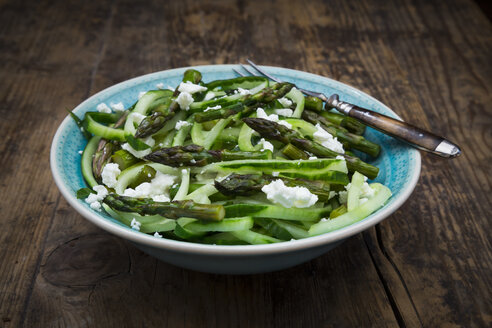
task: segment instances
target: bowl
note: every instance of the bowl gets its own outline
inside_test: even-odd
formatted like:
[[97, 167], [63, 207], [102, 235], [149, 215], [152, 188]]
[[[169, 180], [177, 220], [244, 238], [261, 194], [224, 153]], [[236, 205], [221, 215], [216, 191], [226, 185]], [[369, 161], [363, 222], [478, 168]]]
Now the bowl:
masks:
[[[131, 242], [144, 252], [161, 260], [181, 267], [204, 272], [224, 274], [248, 274], [275, 271], [293, 266], [310, 260], [327, 252], [348, 238], [377, 224], [394, 212], [406, 201], [414, 189], [420, 173], [421, 159], [418, 151], [399, 141], [372, 129], [368, 128], [365, 134], [367, 138], [380, 144], [383, 148], [378, 159], [364, 159], [380, 168], [379, 176], [373, 181], [382, 183], [390, 188], [393, 195], [383, 207], [363, 220], [341, 229], [321, 235], [304, 239], [265, 245], [208, 245], [158, 238], [134, 230], [122, 224], [105, 213], [92, 210], [86, 202], [76, 198], [76, 190], [87, 186], [81, 174], [79, 150], [84, 149], [86, 142], [76, 124], [67, 116], [59, 127], [54, 137], [51, 148], [50, 161], [52, 173], [57, 186], [64, 197], [73, 208], [90, 222], [107, 231]], [[158, 83], [162, 83], [165, 87], [178, 85], [186, 68], [178, 68], [145, 75], [122, 82], [99, 92], [83, 102], [74, 109], [74, 113], [81, 118], [86, 111], [94, 111], [99, 103], [104, 102], [108, 104], [122, 102], [126, 108], [134, 103], [140, 92], [155, 89]], [[274, 67], [262, 66], [269, 72], [281, 79], [295, 83], [299, 87], [328, 94], [338, 93], [341, 99], [399, 119], [392, 110], [374, 98], [350, 86], [328, 78], [296, 70]], [[236, 77], [232, 69], [240, 69], [239, 65], [209, 65], [196, 67], [202, 74], [205, 81]]]

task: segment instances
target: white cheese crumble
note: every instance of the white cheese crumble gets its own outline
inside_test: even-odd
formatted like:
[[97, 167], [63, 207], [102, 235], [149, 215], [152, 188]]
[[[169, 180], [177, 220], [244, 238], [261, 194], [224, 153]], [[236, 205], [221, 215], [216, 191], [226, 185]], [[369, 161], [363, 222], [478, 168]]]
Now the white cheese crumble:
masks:
[[98, 112], [105, 113], [110, 113], [112, 112], [110, 108], [104, 103], [100, 103], [96, 108]]
[[342, 144], [338, 141], [336, 137], [334, 137], [320, 126], [319, 122], [316, 126], [317, 130], [313, 135], [314, 140], [330, 150], [343, 154], [345, 153]]
[[269, 150], [273, 152], [274, 147], [273, 146], [269, 141], [267, 141], [263, 138], [262, 137], [258, 144], [261, 146], [262, 151], [265, 150]]
[[101, 173], [102, 181], [107, 187], [112, 188], [116, 187], [117, 182], [117, 178], [118, 176], [121, 172], [117, 163], [109, 163], [104, 166], [104, 167]]
[[360, 197], [365, 198], [371, 198], [374, 196], [375, 192], [376, 191], [372, 188], [370, 186], [367, 182], [364, 182], [361, 189], [361, 193]]
[[186, 121], [181, 120], [176, 123], [175, 128], [176, 130], [180, 130], [183, 127], [189, 126], [193, 125], [191, 123]]
[[281, 109], [275, 109], [274, 112], [278, 115], [286, 117], [291, 117], [293, 114], [293, 110], [288, 108], [283, 108]]
[[144, 91], [140, 91], [142, 92], [139, 92], [138, 99], [140, 99], [148, 92]]
[[158, 89], [164, 89], [164, 83], [160, 82], [162, 83], [157, 83], [156, 86]]
[[283, 97], [279, 99], [278, 100], [282, 106], [289, 107], [292, 105], [292, 101], [285, 97]]
[[345, 157], [341, 155], [337, 155], [335, 158], [335, 159], [344, 160], [345, 160]]
[[167, 86], [167, 89], [171, 91], [175, 92], [175, 88], [171, 87], [172, 86]]
[[304, 208], [309, 207], [315, 204], [318, 199], [318, 197], [310, 192], [307, 188], [298, 186], [294, 187], [289, 187], [285, 185], [283, 181], [279, 179], [274, 181], [267, 185], [263, 186], [261, 190], [266, 194], [268, 200], [281, 205], [284, 207], [289, 208], [293, 207], [300, 208]]
[[206, 112], [210, 110], [220, 109], [222, 108], [221, 105], [217, 105], [212, 107], [208, 107], [203, 111]]
[[155, 177], [149, 182], [145, 182], [139, 185], [134, 189], [128, 188], [123, 192], [123, 196], [126, 196], [140, 198], [146, 198], [151, 197], [155, 201], [162, 201], [164, 202], [169, 201], [169, 188], [173, 185], [176, 178], [175, 176], [161, 173], [162, 172], [157, 171]]
[[292, 125], [285, 121], [279, 119], [277, 114], [273, 114], [267, 115], [263, 108], [259, 107], [256, 112], [257, 116], [257, 118], [260, 118], [275, 122], [279, 124], [283, 125], [290, 129], [291, 127], [292, 129]]
[[321, 222], [325, 222], [329, 220], [325, 218], [324, 218], [323, 218], [319, 221]]
[[132, 121], [137, 124], [137, 125], [141, 123], [141, 122], [146, 116], [136, 112], [132, 112], [129, 116], [128, 119]]
[[279, 176], [279, 172], [272, 172], [272, 176], [276, 177]]
[[204, 98], [204, 101], [207, 101], [213, 99], [215, 97], [215, 93], [211, 91], [210, 91], [208, 92], [207, 92]]
[[[125, 143], [121, 145], [121, 148], [129, 152], [134, 156], [138, 158], [141, 158], [151, 153], [151, 148], [139, 151], [134, 149], [130, 144], [126, 143]], [[155, 141], [151, 136], [144, 139], [142, 141], [151, 147], [153, 147], [155, 143]]]
[[101, 204], [100, 202], [108, 195], [108, 191], [107, 190], [104, 186], [100, 185], [93, 186], [93, 190], [98, 194], [90, 193], [89, 195], [85, 200], [85, 202], [89, 204], [92, 209], [99, 211], [101, 210]]
[[319, 159], [315, 156], [311, 156], [307, 159], [310, 160], [314, 160]]
[[79, 150], [78, 153], [78, 154], [82, 155], [83, 154], [83, 150]]
[[130, 225], [131, 225], [131, 228], [135, 230], [139, 231], [141, 226], [141, 223], [134, 218], [133, 218]]
[[181, 82], [178, 88], [178, 91], [183, 92], [188, 92], [186, 93], [193, 94], [199, 92], [205, 91], [208, 89], [207, 88], [193, 83], [189, 81], [185, 82]]
[[177, 98], [176, 97], [176, 101], [179, 105], [181, 109], [188, 110], [190, 105], [192, 104], [194, 100], [190, 93], [186, 92], [181, 92]]
[[243, 95], [247, 95], [251, 94], [250, 90], [241, 88], [238, 88], [236, 93], [240, 93], [238, 94], [245, 96]]
[[162, 234], [161, 236], [158, 232], [155, 232], [153, 236], [158, 238], [162, 238]]
[[122, 102], [118, 102], [120, 103], [110, 103], [110, 105], [111, 109], [115, 111], [116, 112], [121, 112], [125, 110], [125, 108]]

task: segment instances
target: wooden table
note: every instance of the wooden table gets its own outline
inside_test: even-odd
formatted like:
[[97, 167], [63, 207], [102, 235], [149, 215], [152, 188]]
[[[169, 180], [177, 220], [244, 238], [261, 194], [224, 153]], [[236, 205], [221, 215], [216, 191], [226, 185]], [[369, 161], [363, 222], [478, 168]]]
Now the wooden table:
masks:
[[[0, 223], [0, 327], [420, 327], [491, 327], [492, 321], [491, 173], [492, 123], [492, 27], [482, 10], [471, 0], [435, 1], [234, 1], [95, 1], [83, 4], [78, 1], [7, 1], [0, 1]], [[317, 73], [353, 85], [383, 101], [405, 119], [461, 144], [463, 157], [446, 161], [424, 153], [421, 179], [407, 203], [382, 223], [352, 238], [329, 253], [303, 265], [275, 273], [247, 276], [221, 276], [188, 271], [158, 261], [123, 241], [88, 223], [65, 202], [52, 180], [49, 165], [49, 149], [54, 132], [67, 111], [91, 95], [111, 85], [142, 74], [183, 66], [242, 62], [249, 57], [262, 64], [286, 67]]]

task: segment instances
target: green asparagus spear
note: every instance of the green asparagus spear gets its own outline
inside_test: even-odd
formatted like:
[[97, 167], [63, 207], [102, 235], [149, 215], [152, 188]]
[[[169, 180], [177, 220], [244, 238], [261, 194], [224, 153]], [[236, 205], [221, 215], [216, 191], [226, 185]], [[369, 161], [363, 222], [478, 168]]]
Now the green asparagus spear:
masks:
[[231, 195], [238, 196], [236, 195], [248, 196], [260, 191], [263, 186], [266, 185], [275, 180], [281, 179], [286, 186], [293, 187], [299, 186], [307, 188], [312, 193], [318, 196], [319, 200], [324, 202], [328, 200], [330, 195], [330, 184], [320, 180], [308, 180], [296, 178], [276, 177], [269, 175], [245, 174], [246, 175], [232, 174], [220, 181], [216, 180], [215, 185], [216, 189], [221, 193], [225, 195]]
[[358, 135], [362, 135], [365, 131], [366, 126], [362, 123], [351, 117], [346, 116], [341, 114], [328, 111], [328, 104], [324, 110], [319, 113], [326, 119], [334, 124], [345, 128], [351, 132]]
[[292, 89], [294, 85], [285, 81], [284, 83], [278, 83], [271, 87], [263, 89], [255, 94], [251, 95], [246, 95], [239, 99], [238, 102], [220, 109], [204, 111], [195, 115], [195, 120], [200, 123], [221, 118], [225, 118], [235, 114], [240, 113], [244, 116], [250, 113], [261, 103], [268, 103], [274, 100], [282, 97]]
[[185, 146], [178, 146], [160, 149], [144, 157], [144, 159], [154, 162], [176, 167], [183, 166], [204, 166], [213, 162], [226, 161], [245, 159], [270, 159], [272, 155], [269, 150], [248, 152], [221, 150], [206, 150], [204, 147], [193, 144]]
[[105, 204], [116, 210], [126, 212], [133, 212], [142, 215], [161, 215], [170, 219], [177, 219], [181, 217], [187, 217], [210, 221], [219, 221], [223, 219], [225, 214], [224, 207], [221, 205], [199, 204], [189, 200], [166, 202], [156, 202], [149, 198], [137, 198], [122, 196], [112, 193], [103, 200]]
[[379, 155], [381, 147], [377, 144], [367, 140], [362, 136], [348, 132], [347, 130], [341, 127], [335, 125], [329, 121], [324, 117], [314, 112], [315, 111], [304, 110], [302, 114], [302, 118], [307, 121], [314, 124], [320, 123], [326, 131], [338, 139], [340, 142], [348, 144], [350, 148], [356, 149], [366, 153], [376, 158]]
[[275, 122], [259, 118], [243, 118], [242, 120], [251, 128], [258, 132], [262, 137], [279, 141], [285, 144], [291, 143], [297, 147], [315, 155], [319, 157], [324, 157], [333, 158], [339, 155], [343, 155], [347, 163], [347, 168], [352, 172], [358, 171], [371, 179], [376, 178], [379, 171], [377, 167], [364, 162], [358, 158], [338, 153], [329, 149], [314, 141], [303, 138], [299, 132], [288, 128]]

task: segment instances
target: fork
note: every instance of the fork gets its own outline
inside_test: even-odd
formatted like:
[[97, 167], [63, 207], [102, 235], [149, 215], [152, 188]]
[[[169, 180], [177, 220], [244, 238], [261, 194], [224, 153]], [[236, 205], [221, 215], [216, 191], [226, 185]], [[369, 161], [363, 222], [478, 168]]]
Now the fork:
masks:
[[[307, 95], [319, 98], [333, 108], [346, 115], [354, 118], [384, 133], [408, 143], [417, 148], [446, 158], [453, 158], [459, 156], [461, 152], [460, 148], [455, 144], [448, 140], [410, 124], [353, 104], [347, 102], [341, 101], [338, 94], [333, 94], [328, 98], [324, 94], [300, 88], [296, 86], [297, 89]], [[247, 62], [259, 73], [272, 80], [279, 83], [284, 82], [270, 74], [247, 58]], [[252, 75], [256, 75], [254, 71], [248, 67], [241, 64], [242, 68]], [[237, 70], [233, 69], [238, 75], [246, 76]]]

